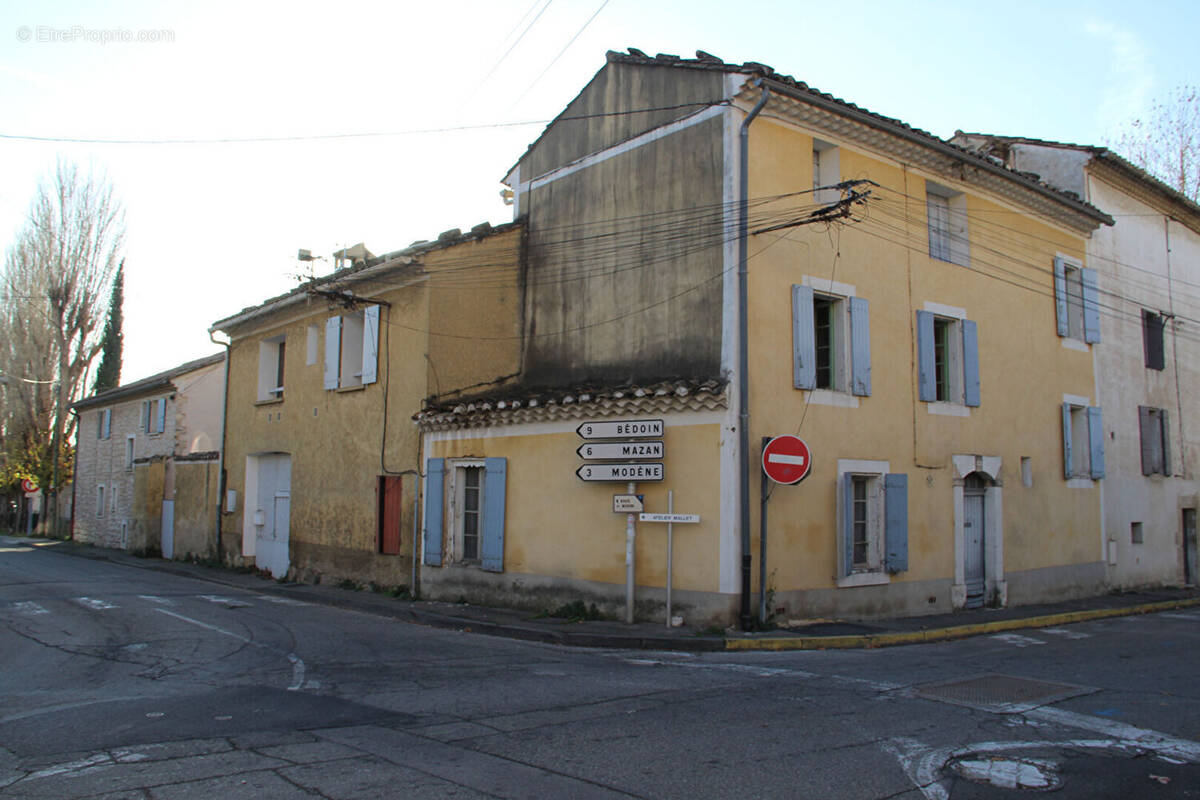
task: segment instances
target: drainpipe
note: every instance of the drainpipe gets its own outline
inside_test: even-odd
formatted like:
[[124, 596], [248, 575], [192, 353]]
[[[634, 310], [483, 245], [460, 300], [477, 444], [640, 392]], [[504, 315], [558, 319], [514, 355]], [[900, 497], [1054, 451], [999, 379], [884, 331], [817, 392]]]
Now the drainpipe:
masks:
[[225, 460], [229, 383], [231, 343], [221, 342], [213, 338], [213, 331], [209, 330], [210, 341], [225, 348], [224, 378], [220, 444], [218, 462], [218, 486], [216, 512], [214, 557], [220, 564], [222, 560], [221, 549], [222, 523], [222, 514], [226, 489]]
[[740, 474], [739, 499], [742, 556], [740, 621], [743, 631], [752, 626], [751, 605], [751, 576], [752, 568], [750, 531], [749, 480], [750, 466], [749, 447], [748, 318], [748, 197], [749, 127], [768, 101], [769, 89], [761, 77], [755, 82], [762, 90], [762, 96], [740, 126], [740, 157], [739, 180], [740, 209], [738, 234], [739, 238], [738, 302], [739, 316], [738, 353], [739, 405], [739, 470]]

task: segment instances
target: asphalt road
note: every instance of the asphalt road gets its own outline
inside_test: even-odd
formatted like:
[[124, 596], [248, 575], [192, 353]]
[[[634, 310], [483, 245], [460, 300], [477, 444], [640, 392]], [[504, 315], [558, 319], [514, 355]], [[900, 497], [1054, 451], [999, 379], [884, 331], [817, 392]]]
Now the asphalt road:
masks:
[[0, 798], [613, 798], [1009, 798], [1047, 789], [1068, 798], [1200, 798], [1200, 691], [1196, 689], [1200, 610], [1123, 618], [952, 642], [877, 650], [690, 654], [572, 649], [431, 628], [139, 568], [28, 548], [0, 536]]

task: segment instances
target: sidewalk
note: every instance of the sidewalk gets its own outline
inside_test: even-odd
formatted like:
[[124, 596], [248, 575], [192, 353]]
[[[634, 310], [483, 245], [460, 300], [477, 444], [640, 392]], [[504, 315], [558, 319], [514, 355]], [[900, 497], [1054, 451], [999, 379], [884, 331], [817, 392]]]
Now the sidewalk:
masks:
[[930, 616], [883, 620], [849, 620], [821, 621], [793, 628], [751, 633], [731, 629], [719, 632], [685, 626], [670, 629], [664, 622], [627, 624], [609, 620], [577, 621], [542, 616], [526, 611], [430, 601], [411, 601], [363, 590], [344, 589], [335, 586], [281, 583], [246, 572], [152, 558], [139, 558], [120, 551], [57, 540], [3, 536], [0, 541], [173, 574], [245, 590], [363, 612], [414, 624], [562, 645], [624, 649], [708, 652], [731, 650], [776, 650], [868, 648], [942, 641], [1000, 632], [1048, 627], [1110, 617], [1141, 614], [1200, 605], [1200, 590], [1189, 588], [1166, 588], [1106, 595], [1063, 602], [999, 609], [977, 609]]

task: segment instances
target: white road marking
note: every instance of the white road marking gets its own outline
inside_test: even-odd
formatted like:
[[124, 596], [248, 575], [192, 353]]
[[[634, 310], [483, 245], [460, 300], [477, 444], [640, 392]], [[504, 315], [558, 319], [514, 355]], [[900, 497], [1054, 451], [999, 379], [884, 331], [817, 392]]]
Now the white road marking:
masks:
[[294, 605], [307, 605], [307, 603], [289, 598], [269, 595], [259, 595], [259, 598], [265, 601], [277, 604]]
[[29, 781], [69, 773], [77, 772], [92, 767], [114, 763], [113, 758], [106, 754], [98, 754], [88, 758], [52, 766], [30, 774], [24, 780]]
[[[278, 649], [256, 642], [248, 638], [216, 626], [164, 609], [154, 609], [159, 612], [206, 629], [237, 639], [247, 644], [277, 653], [283, 653]], [[294, 653], [289, 652], [284, 655], [293, 666], [293, 683], [287, 687], [289, 691], [297, 691], [303, 688], [306, 669], [304, 662]]]
[[996, 634], [988, 637], [1021, 648], [1028, 646], [1041, 645], [1047, 644], [1038, 639], [1018, 634], [1006, 633], [1008, 634]]
[[1200, 763], [1200, 744], [1194, 741], [1173, 737], [1163, 733], [1130, 725], [1125, 723], [1050, 707], [1043, 707], [1024, 713], [1030, 718], [1107, 735], [1132, 747], [1148, 749], [1160, 754], [1182, 759], [1195, 763]]
[[199, 598], [215, 604], [219, 604], [231, 607], [248, 607], [250, 604], [233, 598], [213, 595], [198, 595]]
[[13, 604], [13, 609], [17, 612], [22, 614], [33, 615], [47, 614], [49, 611], [35, 602], [29, 601], [21, 601]]
[[1159, 613], [1157, 616], [1164, 618], [1176, 619], [1180, 619], [1194, 622], [1196, 621], [1200, 621], [1200, 613]]
[[150, 595], [138, 595], [138, 598], [151, 602], [162, 605], [172, 606], [175, 605], [175, 601], [166, 598]]
[[1039, 632], [1060, 636], [1067, 639], [1077, 640], [1079, 639], [1090, 638], [1090, 634], [1079, 631], [1063, 628], [1041, 628]]
[[806, 679], [820, 679], [862, 685], [877, 691], [886, 692], [904, 688], [903, 684], [892, 683], [842, 675], [824, 675], [803, 670], [767, 667], [735, 663], [686, 662], [682, 661], [624, 657], [626, 663], [645, 666], [670, 666], [686, 668], [736, 672], [763, 677], [785, 676]]
[[81, 605], [94, 610], [107, 610], [116, 608], [118, 607], [103, 600], [86, 597], [77, 597], [71, 599], [75, 602]]

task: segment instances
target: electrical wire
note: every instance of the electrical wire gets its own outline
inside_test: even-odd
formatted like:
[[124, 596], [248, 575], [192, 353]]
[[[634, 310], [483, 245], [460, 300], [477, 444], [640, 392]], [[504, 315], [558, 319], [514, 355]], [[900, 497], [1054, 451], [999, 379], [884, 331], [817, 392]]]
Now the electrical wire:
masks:
[[604, 0], [597, 9], [578, 31], [574, 34], [562, 49], [514, 102], [519, 103], [540, 81], [550, 70], [607, 5], [611, 0]]

